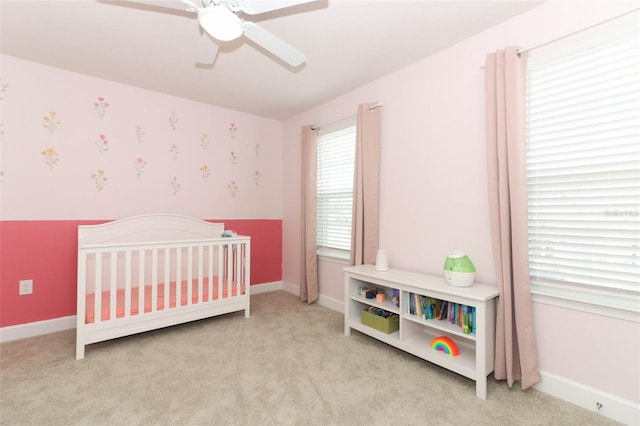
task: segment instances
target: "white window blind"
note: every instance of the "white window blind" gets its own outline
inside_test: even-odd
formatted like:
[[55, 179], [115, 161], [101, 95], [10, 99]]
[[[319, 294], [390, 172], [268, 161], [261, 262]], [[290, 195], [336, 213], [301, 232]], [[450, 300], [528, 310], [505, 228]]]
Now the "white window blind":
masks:
[[637, 32], [600, 43], [578, 53], [548, 60], [542, 55], [529, 62], [527, 81], [527, 170], [529, 217], [529, 252], [531, 287], [533, 293], [579, 302], [594, 308], [598, 306], [631, 312], [640, 312], [640, 39]]
[[351, 244], [351, 230], [354, 175], [356, 125], [349, 125], [348, 127], [332, 131], [320, 132], [318, 137], [317, 198], [317, 246], [324, 248], [349, 251]]

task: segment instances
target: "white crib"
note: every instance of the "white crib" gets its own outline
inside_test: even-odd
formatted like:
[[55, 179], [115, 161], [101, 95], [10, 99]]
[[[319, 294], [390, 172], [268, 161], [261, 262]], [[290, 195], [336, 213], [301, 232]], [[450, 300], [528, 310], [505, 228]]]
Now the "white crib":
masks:
[[242, 236], [223, 238], [224, 224], [208, 222], [184, 216], [169, 214], [150, 214], [130, 217], [99, 225], [82, 225], [78, 227], [77, 324], [76, 359], [84, 358], [86, 345], [124, 336], [232, 312], [244, 310], [245, 318], [250, 316], [250, 237]]

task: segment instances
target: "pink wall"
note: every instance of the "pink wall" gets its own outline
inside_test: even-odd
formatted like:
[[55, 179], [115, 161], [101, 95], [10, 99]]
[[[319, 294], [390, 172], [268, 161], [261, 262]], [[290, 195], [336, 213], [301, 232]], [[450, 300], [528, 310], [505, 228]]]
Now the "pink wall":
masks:
[[[496, 283], [492, 256], [488, 214], [484, 112], [484, 77], [482, 69], [486, 54], [508, 45], [533, 46], [603, 21], [637, 7], [637, 1], [593, 2], [585, 1], [575, 2], [549, 1], [526, 13], [402, 69], [286, 121], [284, 128], [284, 178], [283, 281], [296, 286], [300, 275], [300, 196], [299, 133], [302, 125], [328, 123], [356, 114], [358, 102], [382, 102], [381, 117], [380, 204], [380, 247], [386, 249], [391, 267], [439, 275], [447, 252], [453, 249], [464, 250], [475, 263], [478, 281], [488, 284]], [[638, 323], [615, 318], [587, 314], [570, 309], [534, 303], [534, 316], [541, 370], [554, 374], [564, 380], [587, 386], [637, 404], [640, 400], [640, 345]], [[343, 301], [341, 263], [329, 262], [323, 265], [320, 287], [321, 297]], [[605, 350], [603, 344], [618, 341], [623, 350]]]
[[[0, 177], [0, 258], [2, 262], [0, 276], [0, 327], [75, 315], [76, 235], [78, 224], [93, 223], [146, 213], [175, 213], [201, 218], [221, 218], [227, 228], [252, 237], [252, 284], [281, 281], [282, 258], [282, 122], [144, 90], [2, 55], [2, 117]], [[34, 295], [18, 296], [18, 280], [34, 279]]]

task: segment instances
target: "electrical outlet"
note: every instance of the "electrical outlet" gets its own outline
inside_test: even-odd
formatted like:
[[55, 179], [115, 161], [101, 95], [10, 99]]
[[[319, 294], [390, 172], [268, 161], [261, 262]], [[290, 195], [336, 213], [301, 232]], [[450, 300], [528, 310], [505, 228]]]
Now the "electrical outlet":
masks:
[[29, 279], [30, 280], [23, 280], [19, 281], [19, 295], [28, 295], [33, 293], [33, 280]]

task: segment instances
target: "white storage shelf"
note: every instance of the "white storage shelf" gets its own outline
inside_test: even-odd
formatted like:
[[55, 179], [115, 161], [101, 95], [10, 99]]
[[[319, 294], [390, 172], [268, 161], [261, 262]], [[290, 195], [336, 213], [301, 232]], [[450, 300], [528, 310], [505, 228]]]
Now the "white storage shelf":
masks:
[[[350, 335], [351, 328], [433, 363], [476, 381], [476, 396], [486, 400], [487, 377], [493, 370], [495, 338], [495, 328], [496, 302], [498, 295], [497, 288], [479, 284], [464, 288], [454, 287], [447, 284], [443, 277], [438, 277], [397, 270], [376, 271], [372, 264], [344, 268], [345, 276], [345, 335]], [[476, 332], [472, 334], [464, 334], [461, 328], [444, 320], [428, 319], [409, 313], [409, 296], [413, 293], [474, 307], [476, 314]], [[361, 323], [361, 311], [371, 306], [376, 307], [399, 315], [399, 331], [387, 334]], [[454, 357], [431, 348], [431, 341], [438, 336], [449, 336], [458, 346], [460, 354]], [[381, 302], [363, 297], [357, 291], [362, 287], [373, 287], [385, 292], [386, 300]], [[394, 289], [399, 291], [400, 307], [396, 306], [390, 301]]]

